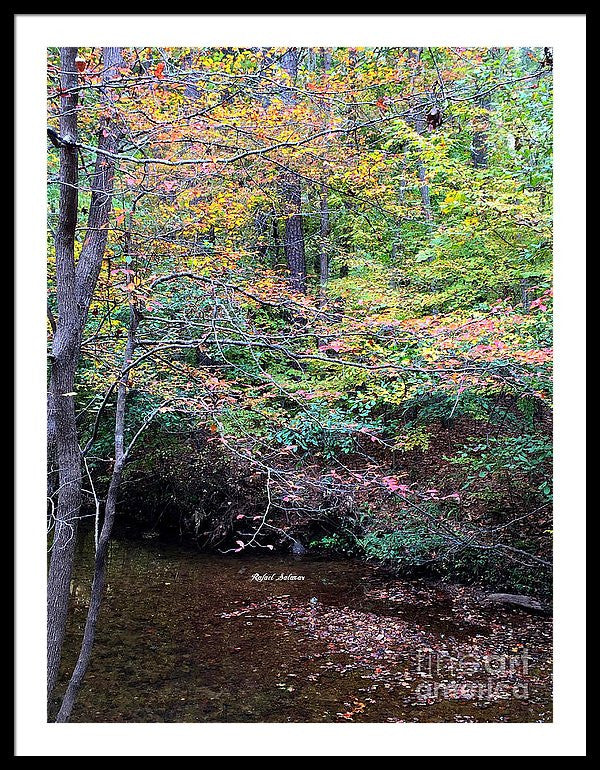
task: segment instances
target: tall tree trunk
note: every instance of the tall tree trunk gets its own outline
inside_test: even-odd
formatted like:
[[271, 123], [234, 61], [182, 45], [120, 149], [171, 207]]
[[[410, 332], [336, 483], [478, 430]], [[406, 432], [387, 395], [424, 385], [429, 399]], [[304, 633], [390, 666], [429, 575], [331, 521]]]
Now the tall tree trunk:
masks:
[[[82, 337], [91, 301], [101, 267], [107, 239], [113, 186], [115, 160], [104, 154], [97, 155], [91, 186], [93, 190], [88, 217], [88, 228], [77, 264], [74, 259], [74, 248], [78, 201], [77, 118], [77, 87], [76, 48], [62, 48], [61, 53], [61, 107], [60, 190], [59, 223], [56, 235], [56, 292], [58, 315], [52, 347], [48, 422], [54, 428], [59, 486], [47, 587], [47, 691], [50, 696], [57, 681], [68, 611], [70, 585], [81, 498], [82, 471], [74, 402], [75, 376], [80, 354]], [[107, 153], [115, 153], [119, 142], [118, 130], [108, 113], [100, 121], [98, 147]], [[104, 48], [103, 53], [105, 84], [117, 76], [122, 60], [120, 48]], [[104, 97], [110, 107], [110, 89]]]
[[[350, 48], [348, 55], [348, 67], [349, 89], [350, 94], [347, 101], [346, 114], [348, 129], [348, 136], [353, 143], [355, 151], [359, 152], [359, 139], [356, 127], [358, 120], [358, 112], [355, 93], [356, 83], [356, 66], [358, 62], [358, 53], [356, 48]], [[352, 219], [357, 207], [352, 193], [348, 191], [345, 197], [344, 205], [347, 213], [348, 224]], [[352, 234], [352, 228], [348, 226], [347, 231], [342, 238], [342, 245], [349, 255], [353, 255], [355, 249]], [[338, 274], [341, 279], [349, 276], [349, 266], [347, 261], [341, 261]], [[341, 298], [337, 303], [339, 307], [344, 307], [345, 301]]]
[[[402, 217], [400, 217], [397, 223], [396, 230], [392, 244], [392, 264], [394, 268], [399, 267], [402, 262], [403, 256], [403, 247], [404, 245], [402, 235]], [[407, 183], [405, 175], [406, 163], [405, 157], [402, 162], [402, 177], [400, 181], [398, 193], [398, 202], [401, 206], [404, 201]]]
[[99, 274], [108, 236], [108, 226], [112, 203], [115, 166], [115, 159], [109, 156], [116, 153], [122, 136], [121, 129], [110, 113], [112, 106], [112, 92], [109, 82], [120, 78], [119, 70], [124, 64], [120, 47], [108, 47], [103, 49], [103, 82], [107, 87], [104, 94], [108, 114], [101, 117], [98, 136], [98, 148], [103, 152], [97, 156], [92, 181], [92, 194], [88, 218], [87, 233], [83, 243], [81, 255], [77, 265], [77, 286], [80, 299], [80, 314], [82, 326], [86, 319], [89, 307]]
[[65, 141], [60, 149], [60, 181], [59, 220], [55, 238], [57, 321], [52, 346], [48, 409], [49, 438], [55, 448], [58, 467], [58, 495], [55, 509], [54, 530], [47, 589], [47, 691], [50, 696], [57, 680], [67, 615], [77, 521], [81, 499], [81, 466], [73, 392], [75, 376], [81, 340], [81, 333], [77, 300], [74, 249], [78, 202], [78, 158], [75, 143], [77, 139], [77, 71], [75, 61], [78, 49], [68, 47], [60, 50], [61, 82], [61, 105], [60, 134]]
[[[471, 158], [473, 165], [477, 168], [486, 168], [488, 164], [487, 129], [487, 127], [482, 125], [474, 132], [471, 147]], [[490, 111], [491, 102], [489, 94], [480, 98], [479, 103], [480, 108], [486, 112]], [[477, 120], [481, 123], [487, 122], [487, 118], [483, 115]]]
[[296, 291], [306, 293], [306, 264], [303, 227], [301, 211], [301, 190], [299, 178], [292, 172], [288, 172], [282, 182], [282, 190], [286, 208], [284, 243], [284, 250], [289, 271], [292, 288]]
[[427, 181], [426, 170], [423, 161], [419, 158], [418, 165], [418, 178], [419, 176], [421, 195], [424, 215], [427, 224], [430, 229], [433, 227], [433, 216], [431, 202], [429, 185]]
[[135, 350], [137, 328], [139, 324], [140, 318], [133, 304], [130, 309], [130, 321], [123, 365], [117, 392], [114, 438], [115, 459], [104, 510], [104, 517], [95, 558], [94, 573], [88, 610], [80, 652], [60, 708], [56, 722], [68, 722], [78, 693], [89, 664], [95, 637], [95, 633], [105, 585], [108, 551], [116, 510], [117, 497], [127, 456], [125, 449], [125, 424], [127, 389], [127, 383], [130, 373], [127, 367], [132, 360]]
[[[319, 254], [319, 274], [320, 278], [319, 291], [319, 301], [321, 306], [326, 303], [327, 286], [329, 275], [329, 266], [328, 243], [330, 227], [329, 220], [329, 211], [327, 185], [323, 179], [320, 192], [320, 231]], [[331, 53], [328, 49], [322, 48], [321, 51], [323, 63], [323, 69], [326, 75], [331, 67]], [[327, 125], [328, 111], [326, 105], [324, 108], [324, 117], [323, 126], [325, 129]]]
[[[471, 158], [473, 165], [477, 168], [486, 168], [488, 165], [488, 129], [489, 115], [492, 105], [491, 93], [486, 93], [486, 86], [483, 85], [484, 92], [482, 96], [478, 98], [477, 102], [483, 113], [478, 119], [480, 125], [474, 132], [471, 147]], [[500, 50], [494, 47], [489, 49], [488, 55], [492, 62], [500, 62]]]
[[263, 211], [257, 211], [254, 220], [257, 238], [257, 251], [260, 259], [264, 260], [267, 255], [269, 247], [269, 238], [268, 215]]
[[327, 192], [327, 188], [324, 183], [321, 188], [320, 199], [320, 250], [319, 254], [320, 260], [320, 305], [326, 304], [327, 286], [329, 275], [328, 241], [329, 237], [329, 210]]
[[[431, 230], [433, 226], [433, 215], [431, 203], [430, 192], [425, 166], [419, 153], [417, 160], [417, 168], [424, 216], [427, 224]], [[425, 105], [421, 99], [418, 99], [415, 108], [415, 116], [413, 123], [416, 132], [421, 135], [425, 133], [426, 126]], [[411, 95], [414, 91], [414, 84], [416, 76], [416, 70], [421, 57], [422, 48], [410, 49], [409, 58], [415, 63], [413, 75], [411, 79]]]
[[[292, 288], [297, 291], [305, 293], [307, 272], [306, 267], [305, 248], [302, 215], [302, 196], [300, 178], [294, 171], [288, 170], [282, 175], [281, 186], [285, 209], [285, 221], [284, 250], [289, 271]], [[283, 68], [294, 81], [297, 76], [299, 60], [298, 48], [289, 48], [282, 58], [281, 63]], [[292, 107], [296, 101], [294, 92], [287, 88], [282, 91], [282, 100]]]

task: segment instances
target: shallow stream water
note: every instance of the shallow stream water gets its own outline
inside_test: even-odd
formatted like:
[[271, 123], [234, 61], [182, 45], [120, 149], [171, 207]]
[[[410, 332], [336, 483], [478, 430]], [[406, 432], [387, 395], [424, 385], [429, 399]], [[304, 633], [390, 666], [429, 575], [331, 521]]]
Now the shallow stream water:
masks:
[[[252, 555], [205, 555], [185, 547], [155, 542], [116, 540], [111, 545], [107, 586], [92, 661], [71, 720], [77, 722], [440, 722], [551, 721], [551, 621], [519, 611], [482, 610], [471, 590], [417, 581], [393, 581], [368, 565], [356, 561]], [[74, 613], [66, 644], [62, 676], [74, 663], [85, 619], [93, 554], [91, 538], [85, 537], [79, 549], [72, 589]]]

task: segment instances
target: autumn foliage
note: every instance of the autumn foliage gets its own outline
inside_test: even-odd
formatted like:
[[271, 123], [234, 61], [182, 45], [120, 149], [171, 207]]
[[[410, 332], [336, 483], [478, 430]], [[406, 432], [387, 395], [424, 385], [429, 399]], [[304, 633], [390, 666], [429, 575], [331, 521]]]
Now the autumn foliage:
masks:
[[[539, 449], [549, 437], [552, 395], [551, 184], [551, 74], [539, 49], [301, 49], [290, 67], [286, 49], [122, 49], [123, 64], [102, 89], [103, 62], [100, 49], [80, 49], [77, 57], [80, 185], [76, 256], [84, 243], [100, 135], [118, 138], [108, 240], [86, 326], [76, 392], [83, 446], [89, 448], [91, 473], [102, 488], [110, 468], [115, 383], [126, 374], [128, 438], [145, 431], [131, 458], [131, 479], [155, 466], [166, 447], [175, 459], [184, 496], [203, 495], [202, 464], [194, 487], [185, 464], [207, 452], [252, 481], [251, 516], [237, 510], [219, 514], [219, 536], [203, 540], [226, 550], [284, 547], [292, 536], [409, 567], [444, 566], [477, 579], [527, 581], [550, 564], [549, 452]], [[58, 154], [49, 147], [49, 306], [55, 308], [53, 229], [58, 217]], [[57, 131], [62, 95], [57, 51], [48, 51], [49, 125]], [[300, 222], [307, 285], [294, 283], [290, 221]], [[139, 320], [132, 359], [123, 360], [132, 314]], [[487, 471], [479, 461], [491, 448], [506, 462]], [[536, 464], [518, 463], [516, 445], [525, 458], [537, 458]]]

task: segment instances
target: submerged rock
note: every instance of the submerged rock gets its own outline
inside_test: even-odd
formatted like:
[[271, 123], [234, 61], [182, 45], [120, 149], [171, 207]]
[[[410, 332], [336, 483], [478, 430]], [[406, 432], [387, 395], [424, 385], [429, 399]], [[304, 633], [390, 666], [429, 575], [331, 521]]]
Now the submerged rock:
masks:
[[533, 597], [523, 595], [499, 593], [487, 595], [485, 599], [486, 603], [519, 608], [535, 612], [548, 612], [549, 608], [543, 604], [537, 599]]
[[307, 550], [299, 541], [295, 540], [292, 546], [292, 552], [294, 556], [302, 556], [306, 554]]

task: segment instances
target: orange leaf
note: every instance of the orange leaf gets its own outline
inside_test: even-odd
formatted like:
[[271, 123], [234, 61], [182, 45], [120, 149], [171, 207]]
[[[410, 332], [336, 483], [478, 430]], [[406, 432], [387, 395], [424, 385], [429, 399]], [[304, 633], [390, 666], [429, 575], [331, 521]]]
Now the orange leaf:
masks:
[[159, 62], [156, 67], [154, 73], [157, 78], [161, 79], [164, 77], [164, 73], [163, 75], [165, 65], [164, 62]]

